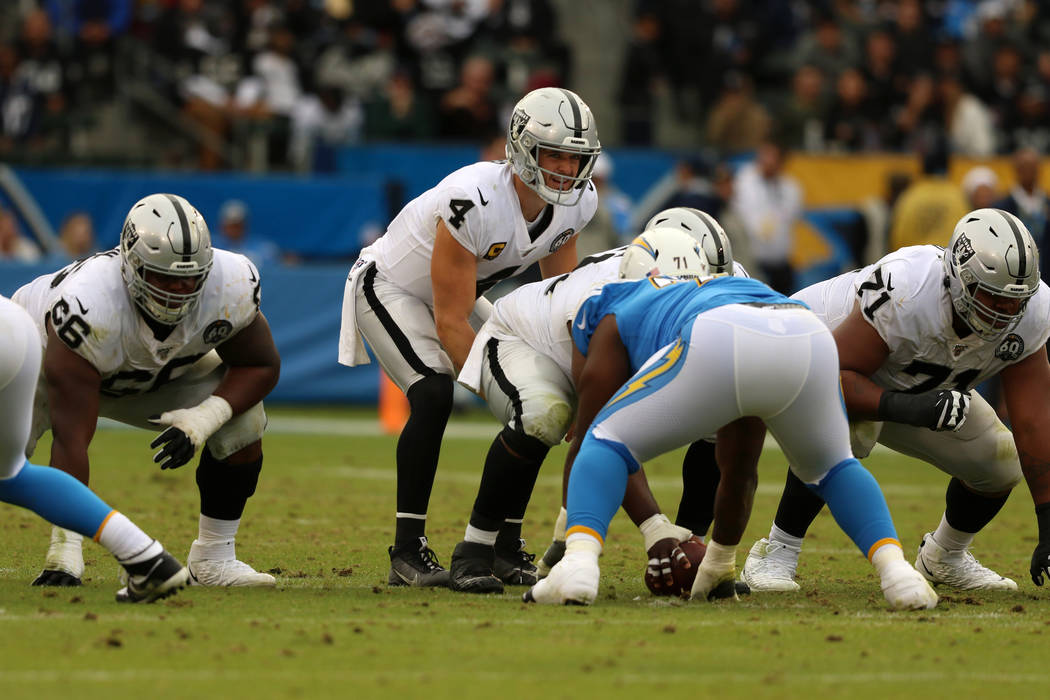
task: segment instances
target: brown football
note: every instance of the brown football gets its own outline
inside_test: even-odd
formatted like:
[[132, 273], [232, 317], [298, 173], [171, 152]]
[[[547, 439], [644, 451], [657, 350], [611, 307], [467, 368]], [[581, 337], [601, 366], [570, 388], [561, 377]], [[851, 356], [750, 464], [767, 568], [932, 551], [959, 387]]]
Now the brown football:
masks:
[[691, 564], [690, 569], [676, 564], [671, 571], [675, 581], [673, 588], [655, 587], [656, 579], [650, 576], [647, 567], [644, 577], [647, 588], [655, 595], [673, 595], [678, 596], [687, 595], [691, 590], [692, 584], [695, 578], [696, 571], [706, 552], [706, 547], [701, 537], [694, 536], [679, 545]]

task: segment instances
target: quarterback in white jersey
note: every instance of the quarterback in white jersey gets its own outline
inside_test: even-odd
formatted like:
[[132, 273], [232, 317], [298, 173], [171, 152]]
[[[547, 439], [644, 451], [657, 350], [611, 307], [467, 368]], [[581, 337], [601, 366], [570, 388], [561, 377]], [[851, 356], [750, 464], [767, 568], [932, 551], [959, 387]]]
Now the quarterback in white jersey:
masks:
[[[484, 593], [501, 591], [504, 583], [531, 585], [544, 570], [531, 563], [533, 558], [515, 543], [501, 541], [502, 523], [508, 520], [521, 523], [539, 470], [548, 451], [565, 436], [575, 416], [576, 394], [571, 378], [572, 340], [568, 328], [580, 305], [599, 285], [627, 277], [641, 277], [659, 270], [667, 274], [684, 274], [690, 257], [703, 256], [717, 273], [747, 276], [742, 267], [733, 265], [730, 243], [720, 225], [711, 216], [694, 209], [675, 208], [656, 215], [633, 244], [587, 257], [571, 274], [522, 286], [496, 301], [491, 316], [478, 333], [458, 381], [485, 397], [494, 415], [506, 426], [493, 442], [486, 459], [481, 483], [465, 536], [452, 555], [450, 588], [458, 591]], [[639, 524], [659, 513], [640, 472], [635, 480], [651, 508], [636, 520]], [[540, 567], [553, 566], [555, 555], [550, 549]], [[564, 525], [554, 540], [564, 543]], [[694, 457], [708, 450], [700, 447], [690, 452]], [[674, 533], [690, 532], [687, 527]]]
[[[257, 270], [244, 256], [212, 249], [205, 220], [185, 199], [174, 195], [155, 194], [138, 201], [127, 215], [119, 246], [39, 278], [18, 290], [13, 299], [26, 309], [36, 325], [45, 352], [26, 455], [31, 455], [40, 436], [50, 427], [53, 437], [51, 464], [88, 483], [89, 473], [88, 449], [99, 415], [150, 430], [165, 429], [150, 446], [162, 448], [153, 456], [163, 469], [180, 467], [201, 451], [196, 477], [201, 496], [200, 534], [191, 547], [188, 564], [194, 582], [204, 585], [274, 585], [274, 578], [236, 560], [234, 539], [246, 501], [254, 493], [262, 462], [261, 440], [266, 421], [261, 402], [276, 383], [280, 360], [264, 317], [259, 310], [260, 282]], [[84, 568], [79, 535], [55, 528], [45, 567], [36, 585], [78, 585]]]
[[397, 446], [397, 504], [395, 542], [390, 549], [389, 585], [446, 586], [449, 575], [438, 563], [425, 538], [425, 521], [443, 433], [452, 408], [453, 378], [465, 362], [477, 329], [492, 306], [480, 295], [500, 281], [517, 275], [537, 261], [544, 278], [566, 273], [576, 265], [575, 236], [592, 218], [598, 202], [590, 177], [600, 146], [592, 113], [577, 95], [561, 88], [543, 88], [527, 94], [515, 107], [507, 135], [507, 161], [476, 163], [456, 171], [405, 206], [380, 239], [363, 251], [349, 274], [344, 297], [338, 361], [351, 366], [369, 362], [362, 340], [367, 341], [385, 371], [408, 397], [411, 412]]
[[[947, 491], [945, 512], [937, 529], [923, 537], [915, 567], [931, 581], [962, 589], [1016, 590], [1016, 583], [979, 564], [968, 549], [976, 534], [998, 513], [1013, 486], [1025, 477], [1036, 505], [1040, 537], [1031, 566], [1031, 578], [1040, 584], [1050, 556], [1050, 419], [1050, 370], [1044, 349], [1050, 332], [1050, 290], [1039, 280], [1038, 253], [1029, 232], [1015, 216], [993, 208], [969, 212], [957, 225], [947, 248], [920, 246], [898, 249], [871, 266], [804, 289], [794, 296], [806, 302], [833, 329], [839, 350], [844, 395], [852, 423], [853, 448], [858, 457], [866, 456], [876, 442], [932, 464], [952, 476]], [[754, 544], [744, 568], [744, 580], [758, 590], [797, 590], [794, 575], [803, 535], [823, 504], [790, 476], [769, 538]], [[969, 391], [982, 381], [997, 374], [1001, 378], [1013, 429], [1012, 434], [982, 397]]]

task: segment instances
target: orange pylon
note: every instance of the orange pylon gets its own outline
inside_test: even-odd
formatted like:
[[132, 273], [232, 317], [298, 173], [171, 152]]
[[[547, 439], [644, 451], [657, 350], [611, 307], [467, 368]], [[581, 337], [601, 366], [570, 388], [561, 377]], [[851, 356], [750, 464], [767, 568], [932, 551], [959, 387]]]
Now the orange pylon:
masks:
[[399, 435], [408, 419], [410, 410], [408, 401], [405, 395], [387, 374], [380, 368], [379, 398], [378, 407], [379, 420], [382, 430], [386, 433], [392, 435]]

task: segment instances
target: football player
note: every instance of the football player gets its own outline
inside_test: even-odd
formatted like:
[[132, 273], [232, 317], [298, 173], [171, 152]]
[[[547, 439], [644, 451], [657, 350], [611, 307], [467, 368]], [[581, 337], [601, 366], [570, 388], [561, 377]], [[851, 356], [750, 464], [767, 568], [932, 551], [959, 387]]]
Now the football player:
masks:
[[[274, 586], [275, 578], [235, 559], [235, 536], [248, 498], [254, 494], [262, 463], [261, 440], [266, 420], [261, 402], [278, 380], [280, 360], [266, 320], [259, 309], [260, 283], [257, 269], [243, 256], [211, 248], [209, 229], [200, 213], [181, 196], [154, 193], [137, 202], [127, 214], [118, 247], [41, 277], [18, 290], [12, 299], [30, 313], [45, 349], [27, 453], [30, 457], [40, 436], [50, 427], [53, 439], [50, 464], [67, 472], [86, 484], [89, 478], [88, 450], [99, 415], [160, 433], [151, 443], [161, 470], [181, 467], [200, 451], [196, 479], [201, 499], [198, 537], [190, 548], [187, 564], [193, 583], [210, 586]], [[80, 535], [55, 527], [44, 568], [34, 585], [79, 585], [83, 570]]]
[[489, 450], [477, 496], [463, 542], [459, 543], [452, 555], [450, 585], [453, 590], [479, 593], [502, 592], [504, 583], [530, 585], [537, 581], [537, 570], [530, 555], [513, 560], [509, 554], [523, 551], [523, 544], [499, 542], [499, 533], [505, 521], [521, 524], [539, 470], [549, 449], [563, 439], [575, 414], [575, 391], [571, 382], [571, 339], [568, 328], [576, 309], [596, 285], [622, 278], [639, 278], [662, 271], [668, 274], [695, 274], [693, 262], [703, 254], [699, 243], [677, 227], [649, 229], [627, 246], [586, 257], [572, 273], [521, 287], [496, 301], [492, 314], [479, 331], [458, 381], [485, 397], [493, 413], [506, 425]]
[[[966, 214], [956, 226], [946, 249], [931, 245], [905, 247], [868, 266], [807, 288], [797, 293], [834, 332], [839, 351], [846, 408], [852, 420], [851, 437], [855, 454], [866, 457], [876, 442], [929, 463], [951, 476], [946, 493], [946, 507], [938, 528], [922, 537], [914, 567], [932, 582], [963, 590], [982, 589], [1015, 590], [1017, 583], [980, 564], [968, 550], [976, 534], [994, 518], [1022, 476], [1027, 480], [1036, 508], [1040, 539], [1031, 562], [1031, 576], [1038, 585], [1050, 565], [1050, 370], [1044, 348], [1050, 331], [1050, 292], [1040, 280], [1037, 248], [1027, 228], [1014, 215], [995, 209], [979, 209]], [[754, 590], [798, 590], [794, 577], [803, 536], [824, 503], [790, 474], [769, 537], [755, 542], [744, 565], [743, 577]], [[986, 401], [970, 389], [995, 374], [1001, 378], [1013, 431], [1012, 435]]]
[[32, 510], [43, 518], [94, 539], [110, 551], [127, 572], [127, 584], [117, 594], [117, 602], [149, 602], [172, 595], [186, 584], [190, 575], [182, 564], [126, 517], [105, 503], [83, 484], [60, 470], [30, 464], [25, 458], [24, 452], [30, 432], [34, 395], [38, 381], [42, 355], [37, 330], [28, 314], [21, 307], [0, 295], [0, 336], [5, 340], [0, 345], [0, 500]]
[[[497, 531], [504, 520], [522, 521], [539, 469], [549, 449], [563, 439], [575, 416], [575, 391], [571, 383], [571, 340], [569, 325], [578, 307], [597, 284], [623, 278], [639, 278], [660, 270], [670, 274], [687, 272], [693, 247], [697, 245], [713, 270], [747, 276], [742, 266], [734, 266], [729, 239], [714, 218], [694, 208], [672, 208], [659, 213], [648, 222], [641, 237], [630, 245], [584, 258], [573, 272], [548, 282], [525, 285], [496, 301], [492, 315], [480, 330], [458, 381], [485, 397], [492, 411], [506, 426], [491, 445], [465, 537], [452, 554], [450, 587], [454, 590], [484, 593], [502, 591], [503, 583], [533, 585], [564, 553], [565, 508], [556, 520], [554, 541], [537, 568], [529, 555], [510, 558], [509, 550], [523, 551], [516, 543], [501, 552]], [[691, 495], [699, 492], [712, 494], [719, 478], [711, 444], [698, 441], [690, 449], [683, 464], [683, 479], [690, 496], [688, 504], [684, 494], [676, 529], [655, 505], [638, 512], [629, 511], [643, 531], [647, 551], [657, 541], [670, 537], [676, 543], [691, 536], [694, 523], [706, 531], [710, 517], [694, 513], [706, 501]], [[631, 487], [645, 479], [641, 472], [632, 477]], [[648, 494], [648, 487], [639, 485], [640, 492]]]
[[[566, 273], [576, 265], [575, 236], [595, 213], [597, 199], [590, 177], [600, 146], [592, 112], [576, 94], [560, 88], [541, 88], [524, 96], [513, 109], [507, 137], [507, 161], [475, 163], [458, 170], [405, 206], [378, 241], [364, 250], [351, 270], [344, 295], [339, 361], [350, 366], [369, 362], [361, 337], [368, 342], [384, 370], [407, 395], [411, 412], [397, 445], [397, 499], [395, 541], [390, 549], [389, 585], [446, 586], [449, 573], [440, 566], [426, 539], [425, 524], [442, 438], [452, 407], [453, 379], [466, 360], [476, 333], [492, 306], [480, 296], [499, 281], [518, 275], [537, 260], [544, 279]], [[520, 523], [506, 523], [501, 538], [517, 551], [520, 540]]]
[[735, 551], [747, 523], [757, 480], [757, 464], [767, 426], [789, 456], [801, 479], [827, 499], [838, 523], [878, 570], [886, 600], [895, 608], [918, 609], [934, 607], [938, 598], [927, 582], [906, 561], [878, 484], [850, 453], [848, 423], [839, 398], [836, 349], [830, 331], [804, 306], [754, 280], [704, 274], [698, 279], [663, 277], [608, 284], [582, 304], [574, 320], [572, 372], [579, 399], [575, 438], [568, 457], [572, 464], [568, 490], [566, 554], [547, 576], [523, 595], [526, 602], [591, 604], [596, 598], [599, 584], [598, 558], [611, 520], [623, 500], [628, 478], [647, 459], [717, 431], [716, 449], [722, 473], [716, 496], [713, 532], [691, 590], [691, 598], [735, 597]]

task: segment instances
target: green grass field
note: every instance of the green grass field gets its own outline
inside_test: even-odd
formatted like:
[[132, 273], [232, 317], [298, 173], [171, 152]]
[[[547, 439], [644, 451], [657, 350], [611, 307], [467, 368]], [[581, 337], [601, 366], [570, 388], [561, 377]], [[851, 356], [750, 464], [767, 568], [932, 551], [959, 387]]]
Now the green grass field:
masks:
[[[1050, 590], [1038, 590], [1026, 576], [1036, 532], [1030, 497], [1022, 485], [975, 545], [982, 562], [1019, 581], [1019, 593], [960, 594], [944, 591], [937, 610], [918, 613], [888, 612], [871, 568], [825, 512], [814, 525], [803, 552], [799, 594], [754, 595], [738, 603], [692, 604], [650, 597], [640, 577], [644, 564], [640, 535], [621, 513], [613, 524], [602, 563], [603, 583], [597, 604], [589, 608], [550, 608], [520, 603], [521, 587], [500, 596], [471, 597], [442, 590], [388, 589], [385, 584], [394, 507], [394, 439], [370, 434], [370, 414], [359, 411], [277, 409], [265, 445], [266, 459], [257, 495], [250, 501], [238, 540], [238, 555], [258, 568], [279, 573], [277, 590], [190, 590], [152, 606], [118, 606], [113, 600], [119, 568], [102, 548], [88, 543], [86, 585], [77, 589], [41, 589], [28, 586], [43, 561], [49, 527], [24, 510], [5, 508], [0, 561], [0, 698], [235, 697], [461, 698], [526, 696], [560, 698], [648, 696], [775, 698], [1017, 697], [1042, 691], [1050, 623]], [[94, 488], [184, 559], [196, 531], [198, 501], [192, 467], [162, 473], [150, 462], [149, 433], [101, 429], [91, 447]], [[480, 414], [459, 420], [445, 444], [431, 508], [429, 536], [443, 564], [462, 535], [489, 442], [499, 426], [477, 429]], [[883, 452], [865, 462], [883, 485], [909, 559], [921, 536], [939, 523], [947, 477], [925, 464]], [[543, 552], [556, 514], [563, 448], [547, 459], [524, 528], [532, 551]], [[787, 468], [779, 451], [764, 454], [754, 512], [737, 561], [739, 567], [752, 540], [767, 533]], [[656, 494], [672, 519], [679, 495], [680, 452], [646, 465]], [[46, 442], [35, 461], [46, 461]]]

